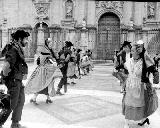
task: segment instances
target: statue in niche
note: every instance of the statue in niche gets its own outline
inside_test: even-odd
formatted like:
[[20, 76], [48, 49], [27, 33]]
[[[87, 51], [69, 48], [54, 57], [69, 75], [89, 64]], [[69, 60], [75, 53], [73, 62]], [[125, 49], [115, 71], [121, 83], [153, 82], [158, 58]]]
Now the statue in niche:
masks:
[[67, 0], [65, 6], [66, 4], [66, 18], [72, 18], [73, 12], [73, 2], [71, 0]]
[[154, 5], [150, 3], [148, 6], [148, 18], [154, 18], [155, 14], [155, 9]]
[[85, 18], [83, 18], [82, 23], [82, 29], [86, 29], [86, 22]]

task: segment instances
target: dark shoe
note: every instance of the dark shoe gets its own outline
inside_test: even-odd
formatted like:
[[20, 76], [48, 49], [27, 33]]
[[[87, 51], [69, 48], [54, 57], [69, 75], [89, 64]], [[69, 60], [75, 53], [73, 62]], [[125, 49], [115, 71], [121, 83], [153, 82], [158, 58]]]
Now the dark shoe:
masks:
[[139, 126], [143, 126], [146, 122], [149, 126], [150, 123], [148, 118], [146, 118], [146, 120], [144, 122], [140, 123], [138, 123]]
[[75, 79], [79, 79], [78, 78], [75, 74], [73, 75]]
[[26, 127], [21, 125], [18, 123], [12, 123], [10, 128], [26, 128]]
[[71, 82], [72, 85], [73, 83], [73, 85], [77, 83], [73, 82]]
[[37, 104], [36, 100], [31, 99], [30, 102], [31, 103], [35, 104], [33, 105], [38, 105], [38, 102]]
[[49, 99], [46, 100], [47, 105], [48, 103], [52, 103], [53, 102]]
[[62, 96], [60, 95], [65, 95], [63, 94], [59, 91], [57, 91], [56, 94]]

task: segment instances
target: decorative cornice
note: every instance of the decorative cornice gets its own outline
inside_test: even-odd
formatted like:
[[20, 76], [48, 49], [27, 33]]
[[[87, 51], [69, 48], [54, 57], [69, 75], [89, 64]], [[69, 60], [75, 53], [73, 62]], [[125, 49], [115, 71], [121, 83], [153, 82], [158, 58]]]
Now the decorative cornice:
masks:
[[97, 29], [95, 25], [89, 24], [87, 24], [86, 28], [89, 29]]
[[52, 24], [49, 28], [54, 29], [61, 29], [60, 25], [56, 24]]
[[32, 29], [32, 26], [28, 24], [24, 24], [20, 27], [18, 28], [22, 29]]
[[63, 27], [74, 28], [75, 26], [77, 21], [76, 21], [73, 19], [69, 20], [63, 20], [62, 19], [61, 24]]
[[122, 8], [123, 7], [123, 3], [125, 2], [121, 1], [96, 1], [96, 8], [102, 8], [106, 9], [111, 8], [117, 9], [118, 8]]
[[53, 1], [51, 0], [32, 0], [32, 2], [37, 3], [48, 3]]

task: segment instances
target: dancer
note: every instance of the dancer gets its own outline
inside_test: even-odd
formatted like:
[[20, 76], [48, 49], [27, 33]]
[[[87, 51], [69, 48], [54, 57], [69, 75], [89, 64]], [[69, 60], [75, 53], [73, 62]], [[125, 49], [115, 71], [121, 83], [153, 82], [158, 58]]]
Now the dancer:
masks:
[[70, 51], [72, 51], [69, 63], [68, 64], [67, 77], [72, 81], [71, 84], [71, 85], [75, 85], [76, 83], [75, 84], [74, 79], [75, 79], [79, 78], [76, 76], [76, 69], [75, 71], [76, 67], [76, 49], [75, 48], [71, 48], [73, 49]]
[[[151, 115], [154, 111], [155, 112], [158, 107], [158, 98], [155, 91], [154, 92], [152, 88], [149, 80], [148, 72], [153, 72], [153, 70], [151, 70], [153, 67], [153, 65], [150, 65], [146, 59], [145, 50], [145, 48], [140, 45], [142, 44], [137, 44], [140, 42], [137, 42], [137, 43], [133, 45], [131, 53], [132, 53], [132, 57], [128, 63], [127, 65], [125, 62], [125, 66], [128, 71], [129, 74], [127, 79], [126, 82], [126, 94], [125, 94], [123, 102], [124, 102], [124, 109], [123, 114], [125, 117], [125, 124], [124, 128], [129, 128], [130, 124], [131, 126], [131, 121], [136, 123], [141, 126], [145, 124], [145, 123], [149, 124], [149, 120], [147, 117]], [[151, 92], [154, 95], [150, 95]]]
[[[25, 93], [28, 94], [33, 94], [34, 92], [34, 95], [30, 102], [36, 105], [38, 105], [37, 101], [36, 101], [38, 94], [42, 94], [46, 95], [46, 103], [52, 103], [50, 96], [54, 96], [55, 95], [54, 84], [54, 77], [55, 79], [54, 72], [56, 71], [57, 67], [55, 64], [54, 66], [52, 62], [54, 58], [57, 59], [55, 53], [53, 56], [51, 52], [52, 48], [52, 40], [49, 38], [45, 40], [45, 44], [40, 53], [40, 55], [37, 60], [37, 63], [38, 65], [35, 70], [30, 77], [26, 84], [25, 89]], [[54, 53], [53, 50], [52, 52]]]
[[59, 85], [58, 83], [58, 88], [56, 92], [57, 95], [63, 95], [60, 91], [64, 84], [64, 92], [67, 92], [67, 73], [68, 65], [71, 55], [71, 46], [73, 46], [73, 45], [70, 41], [66, 41], [65, 44], [65, 45], [59, 53], [59, 67], [63, 76], [61, 79]]

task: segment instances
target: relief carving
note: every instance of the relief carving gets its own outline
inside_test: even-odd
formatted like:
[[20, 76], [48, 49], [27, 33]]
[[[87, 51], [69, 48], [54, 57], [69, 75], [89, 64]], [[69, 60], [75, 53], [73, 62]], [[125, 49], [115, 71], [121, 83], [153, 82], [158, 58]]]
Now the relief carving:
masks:
[[35, 7], [38, 19], [39, 18], [47, 18], [48, 16], [48, 12], [50, 4], [51, 1], [49, 0], [33, 0]]
[[66, 12], [66, 19], [71, 18], [73, 18], [73, 1], [71, 0], [67, 0], [65, 4]]
[[123, 7], [123, 2], [119, 1], [96, 1], [95, 5], [96, 3], [96, 8], [107, 8], [105, 9], [109, 8], [113, 8], [117, 9]]
[[147, 14], [148, 19], [152, 19], [155, 18], [156, 7], [156, 3], [154, 2], [148, 2], [147, 7], [148, 16]]

